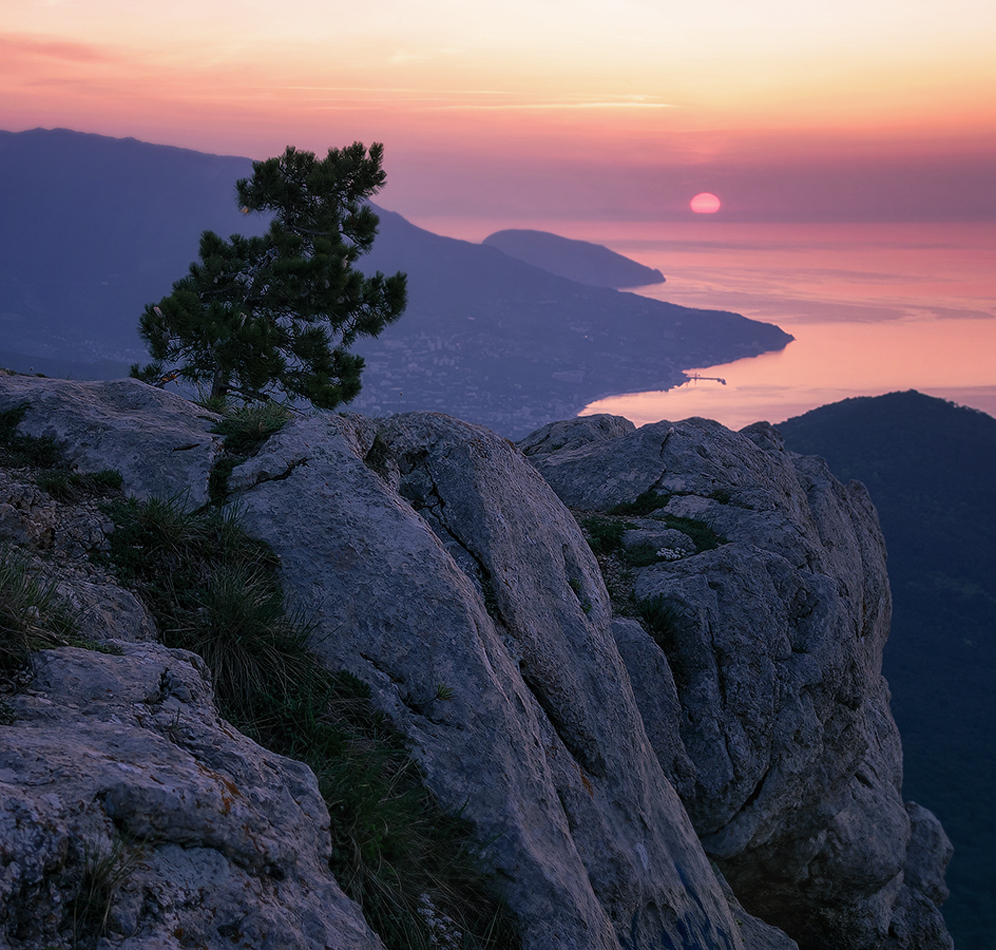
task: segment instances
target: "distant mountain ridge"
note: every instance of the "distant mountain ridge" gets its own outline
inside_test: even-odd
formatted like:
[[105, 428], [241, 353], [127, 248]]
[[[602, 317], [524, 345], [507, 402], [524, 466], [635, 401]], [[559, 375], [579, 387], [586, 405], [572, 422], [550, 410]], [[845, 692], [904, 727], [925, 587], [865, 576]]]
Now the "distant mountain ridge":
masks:
[[[613, 393], [664, 388], [683, 382], [682, 368], [709, 365], [784, 347], [793, 338], [777, 327], [727, 312], [691, 309], [609, 289], [584, 286], [507, 256], [498, 249], [442, 237], [416, 227], [396, 213], [379, 210], [382, 224], [372, 253], [360, 260], [363, 269], [409, 273], [409, 307], [403, 318], [376, 340], [362, 341], [355, 349], [368, 359], [363, 392], [354, 407], [375, 414], [407, 409], [439, 410], [491, 426], [506, 435], [521, 435], [550, 420], [570, 416], [593, 400]], [[68, 131], [0, 132], [0, 350], [12, 355], [11, 368], [26, 371], [41, 357], [84, 364], [107, 360], [122, 368], [147, 356], [136, 329], [143, 306], [167, 294], [197, 256], [199, 233], [208, 228], [222, 235], [264, 232], [265, 216], [243, 217], [233, 201], [235, 180], [251, 173], [251, 160]]]
[[497, 248], [510, 256], [581, 284], [618, 289], [662, 283], [666, 280], [660, 270], [648, 267], [598, 244], [566, 238], [550, 232], [527, 229], [507, 229], [492, 233], [481, 244]]

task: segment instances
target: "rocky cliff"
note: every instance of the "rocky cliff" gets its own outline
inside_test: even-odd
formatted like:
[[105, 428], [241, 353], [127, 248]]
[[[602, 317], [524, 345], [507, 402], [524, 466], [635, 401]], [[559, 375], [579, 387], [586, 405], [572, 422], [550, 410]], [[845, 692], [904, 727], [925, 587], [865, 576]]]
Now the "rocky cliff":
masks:
[[[472, 822], [527, 948], [940, 948], [950, 946], [939, 912], [949, 845], [931, 812], [901, 798], [901, 750], [879, 665], [890, 616], [885, 554], [874, 511], [860, 485], [840, 486], [818, 460], [791, 455], [766, 425], [735, 433], [702, 419], [642, 428], [608, 417], [553, 424], [516, 446], [487, 430], [435, 413], [412, 413], [376, 420], [350, 414], [297, 416], [228, 476], [226, 504], [278, 555], [289, 601], [311, 621], [312, 648], [331, 669], [347, 669], [370, 686], [373, 700], [405, 735], [437, 799]], [[0, 731], [0, 947], [35, 948], [54, 942], [92, 853], [111, 854], [114, 830], [138, 856], [110, 906], [103, 946], [381, 946], [328, 870], [329, 818], [309, 769], [258, 747], [217, 718], [199, 659], [155, 645], [140, 603], [88, 560], [113, 528], [97, 509], [64, 511], [18, 471], [6, 473], [0, 532], [53, 574], [98, 635], [116, 637], [122, 652], [112, 657], [67, 647], [38, 654], [31, 676], [6, 700], [14, 711]], [[135, 381], [89, 384], [0, 376], [0, 412], [27, 404], [18, 432], [55, 438], [77, 471], [120, 470], [125, 492], [141, 497], [186, 491], [190, 507], [207, 503], [209, 471], [222, 450], [215, 416]]]

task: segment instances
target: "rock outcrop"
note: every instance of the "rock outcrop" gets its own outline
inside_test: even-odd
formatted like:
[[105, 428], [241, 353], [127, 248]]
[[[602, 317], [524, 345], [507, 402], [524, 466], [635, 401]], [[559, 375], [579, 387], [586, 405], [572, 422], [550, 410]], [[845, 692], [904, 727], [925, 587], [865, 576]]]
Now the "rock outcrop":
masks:
[[[610, 629], [611, 607], [595, 561], [574, 519], [512, 445], [489, 431], [441, 415], [414, 413], [376, 424], [357, 415], [317, 416], [292, 422], [230, 476], [229, 485], [250, 532], [268, 541], [282, 559], [286, 589], [317, 625], [315, 647], [331, 666], [344, 666], [372, 685], [379, 702], [414, 741], [416, 753], [440, 799], [473, 821], [491, 844], [491, 858], [508, 883], [508, 899], [520, 920], [526, 948], [660, 946], [662, 938], [730, 948], [743, 945], [723, 894], [681, 806], [652, 752]], [[452, 698], [436, 700], [437, 684], [445, 684]]]
[[[880, 660], [891, 617], [884, 544], [868, 494], [859, 482], [841, 486], [819, 459], [788, 454], [777, 432], [763, 423], [735, 433], [702, 418], [630, 428], [620, 420], [597, 418], [546, 426], [522, 443], [523, 450], [567, 505], [604, 513], [652, 491], [661, 505], [649, 518], [634, 517], [636, 538], [683, 525], [692, 535], [697, 521], [723, 542], [692, 556], [665, 542], [652, 563], [634, 569], [634, 598], [667, 608], [655, 648], [632, 633], [620, 645], [639, 704], [663, 768], [678, 789], [707, 853], [719, 864], [745, 907], [791, 934], [804, 947], [946, 946], [937, 905], [945, 895], [916, 870], [925, 857], [936, 884], [951, 853], [931, 813], [901, 801], [901, 742], [889, 709]], [[922, 943], [908, 943], [912, 933], [932, 935]]]
[[15, 722], [0, 726], [0, 947], [87, 946], [107, 926], [101, 945], [122, 948], [297, 948], [334, 947], [346, 950], [382, 950], [382, 945], [327, 871], [331, 845], [328, 813], [309, 768], [269, 752], [232, 730], [214, 711], [207, 671], [197, 655], [152, 644], [114, 641], [121, 656], [67, 647], [35, 654], [31, 686], [9, 698]]
[[[314, 624], [313, 648], [332, 668], [346, 668], [371, 685], [374, 700], [406, 734], [439, 800], [474, 822], [519, 921], [526, 949], [746, 948], [939, 949], [950, 945], [939, 912], [948, 844], [930, 812], [901, 798], [901, 751], [878, 661], [890, 619], [884, 552], [873, 509], [860, 485], [839, 486], [818, 461], [789, 455], [769, 426], [734, 433], [702, 419], [635, 429], [623, 420], [596, 417], [544, 428], [517, 447], [488, 431], [438, 414], [415, 413], [374, 420], [350, 414], [297, 416], [229, 477], [230, 503], [280, 557], [285, 590]], [[8, 917], [33, 921], [58, 898], [60, 873], [83, 859], [87, 841], [108, 854], [115, 826], [151, 843], [134, 880], [163, 899], [149, 913], [121, 898], [119, 941], [129, 926], [172, 947], [176, 928], [193, 928], [208, 947], [239, 931], [253, 947], [282, 920], [301, 946], [379, 946], [327, 873], [327, 817], [308, 770], [255, 747], [217, 721], [194, 656], [131, 643], [120, 658], [67, 650], [46, 653], [9, 736], [28, 735], [39, 709], [66, 709], [66, 741], [93, 751], [73, 783], [75, 812], [52, 771], [36, 785], [24, 760], [1, 773], [31, 835], [55, 827], [48, 849], [64, 857], [29, 878], [18, 860], [0, 866]], [[24, 431], [54, 435], [81, 467], [125, 469], [126, 488], [141, 498], [190, 480], [190, 499], [204, 499], [210, 460], [219, 450], [211, 416], [139, 383], [83, 384], [0, 376], [0, 412], [27, 400]], [[669, 498], [666, 508], [628, 519], [622, 544], [654, 556], [633, 572], [634, 597], [668, 606], [661, 629], [615, 614], [598, 563], [569, 508], [601, 513], [652, 488]], [[222, 869], [196, 897], [187, 887], [199, 859]], [[115, 729], [147, 731], [145, 756], [117, 746]], [[209, 916], [215, 886], [222, 905], [247, 908], [246, 923]], [[98, 695], [88, 686], [131, 666], [124, 685]], [[688, 533], [694, 521], [722, 542], [710, 549]], [[137, 464], [135, 438], [149, 441], [141, 454], [156, 466]], [[153, 774], [171, 791], [152, 802]], [[257, 830], [248, 836], [230, 813]], [[184, 420], [164, 433], [162, 419]], [[126, 784], [108, 793], [110, 775]]]
[[129, 378], [107, 382], [77, 382], [5, 374], [0, 389], [0, 412], [27, 403], [27, 409], [18, 430], [24, 435], [50, 438], [63, 447], [69, 461], [78, 472], [91, 473], [110, 468], [121, 472], [125, 492], [143, 500], [153, 495], [185, 498], [193, 508], [208, 501], [208, 479], [221, 451], [221, 437], [211, 434], [211, 427], [221, 418], [200, 407], [163, 390]]

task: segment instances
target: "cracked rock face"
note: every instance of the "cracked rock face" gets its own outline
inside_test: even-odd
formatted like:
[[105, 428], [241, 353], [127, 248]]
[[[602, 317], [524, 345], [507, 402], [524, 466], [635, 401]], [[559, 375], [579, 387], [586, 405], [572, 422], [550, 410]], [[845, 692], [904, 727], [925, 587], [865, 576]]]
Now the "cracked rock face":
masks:
[[[602, 513], [651, 489], [669, 503], [651, 514], [665, 522], [676, 517], [704, 523], [723, 541], [714, 549], [673, 557], [673, 545], [653, 563], [634, 569], [637, 600], [661, 599], [668, 613], [652, 638], [630, 632], [623, 651], [639, 705], [662, 766], [677, 787], [708, 854], [718, 862], [744, 907], [795, 937], [802, 948], [949, 947], [939, 909], [950, 846], [932, 815], [917, 805], [913, 823], [901, 797], [902, 753], [880, 665], [891, 614], [884, 546], [874, 510], [863, 485], [838, 483], [820, 460], [787, 454], [776, 431], [762, 423], [735, 433], [704, 419], [664, 422], [632, 430], [603, 419], [556, 423], [526, 438], [520, 447], [567, 504]], [[680, 741], [675, 738], [672, 692], [676, 690]]]
[[[29, 689], [6, 698], [17, 719], [0, 727], [0, 949], [27, 950], [81, 944], [98, 936], [92, 918], [108, 920], [101, 946], [137, 950], [141, 947], [292, 948], [336, 947], [345, 950], [384, 950], [357, 907], [345, 897], [327, 870], [331, 846], [327, 811], [308, 767], [262, 749], [218, 719], [201, 659], [193, 654], [156, 645], [118, 642], [120, 657], [70, 647], [35, 654], [35, 675]], [[96, 907], [71, 902], [101, 866], [112, 885]]]
[[28, 408], [18, 430], [25, 435], [53, 438], [63, 448], [74, 469], [85, 474], [113, 468], [122, 473], [124, 492], [144, 500], [152, 495], [185, 498], [193, 509], [208, 501], [208, 475], [221, 450], [221, 438], [209, 432], [219, 418], [192, 403], [131, 378], [107, 382], [79, 382], [0, 374], [0, 411], [7, 411], [27, 402]]
[[294, 603], [318, 624], [313, 645], [332, 667], [344, 666], [372, 685], [376, 700], [412, 739], [431, 785], [444, 803], [475, 822], [503, 879], [528, 948], [603, 948], [681, 946], [686, 941], [732, 950], [745, 944], [682, 807], [650, 747], [611, 629], [610, 605], [596, 562], [571, 515], [511, 443], [484, 429], [433, 413], [411, 413], [376, 422], [349, 415], [294, 420], [228, 479], [250, 532], [268, 541], [282, 559], [284, 581]]
[[[770, 426], [735, 433], [702, 419], [635, 429], [626, 420], [598, 417], [548, 425], [516, 448], [489, 431], [436, 414], [413, 413], [376, 421], [349, 414], [297, 416], [227, 480], [247, 527], [280, 554], [289, 599], [317, 623], [313, 645], [331, 667], [355, 672], [408, 737], [442, 803], [475, 822], [520, 921], [527, 950], [705, 947], [729, 949], [937, 950], [951, 945], [938, 910], [950, 845], [930, 811], [900, 798], [901, 752], [879, 663], [890, 614], [883, 550], [874, 512], [861, 486], [839, 486], [818, 461], [788, 455]], [[66, 941], [67, 908], [87, 861], [108, 856], [128, 870], [110, 907], [111, 946], [380, 947], [328, 874], [328, 817], [309, 770], [258, 748], [217, 719], [196, 656], [135, 642], [119, 657], [68, 649], [40, 654], [34, 690], [15, 696], [18, 720], [0, 728], [0, 944], [32, 950]], [[0, 375], [0, 410], [29, 402], [22, 432], [55, 437], [81, 470], [121, 469], [127, 492], [143, 497], [189, 489], [192, 504], [206, 499], [210, 464], [219, 451], [210, 416], [180, 398], [133, 381], [85, 384]], [[669, 496], [666, 524], [652, 513], [633, 517], [620, 541], [640, 557], [635, 593], [673, 606], [660, 630], [613, 614], [598, 565], [564, 502], [594, 512], [632, 501], [649, 487]], [[72, 523], [17, 478], [0, 483], [0, 536], [62, 568], [104, 542], [99, 512], [75, 511]], [[92, 636], [108, 625], [136, 640], [155, 635], [139, 606], [101, 575], [78, 571], [58, 575], [92, 621]], [[686, 525], [705, 521], [724, 543], [702, 552]]]

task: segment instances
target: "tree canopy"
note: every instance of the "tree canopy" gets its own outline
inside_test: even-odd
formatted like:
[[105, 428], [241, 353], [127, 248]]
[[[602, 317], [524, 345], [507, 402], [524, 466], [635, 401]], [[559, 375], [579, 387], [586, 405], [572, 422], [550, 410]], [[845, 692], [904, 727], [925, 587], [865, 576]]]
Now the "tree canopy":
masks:
[[381, 166], [384, 146], [356, 143], [343, 149], [330, 149], [325, 160], [288, 146], [283, 155], [253, 163], [253, 176], [236, 183], [236, 198], [244, 213], [274, 213], [267, 232], [262, 237], [233, 235], [227, 240], [208, 230], [201, 235], [199, 261], [191, 264], [187, 275], [174, 283], [171, 294], [146, 307], [138, 329], [153, 359], [146, 367], [132, 366], [132, 375], [158, 385], [175, 378], [197, 385], [209, 384], [211, 398], [224, 401], [232, 395], [246, 402], [270, 399], [275, 390], [327, 410], [358, 395], [364, 359], [348, 350], [359, 336], [375, 336], [401, 316], [406, 304], [405, 274], [366, 276], [352, 265], [373, 245], [379, 218], [365, 201], [381, 188], [386, 178]]

